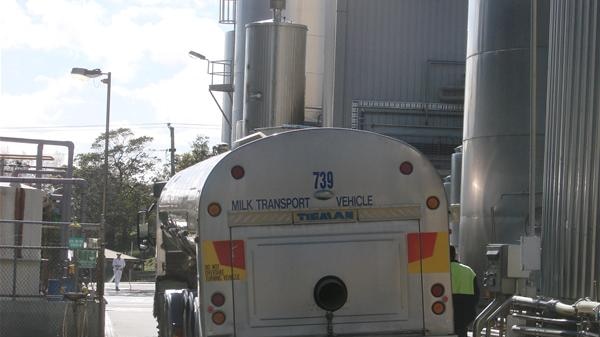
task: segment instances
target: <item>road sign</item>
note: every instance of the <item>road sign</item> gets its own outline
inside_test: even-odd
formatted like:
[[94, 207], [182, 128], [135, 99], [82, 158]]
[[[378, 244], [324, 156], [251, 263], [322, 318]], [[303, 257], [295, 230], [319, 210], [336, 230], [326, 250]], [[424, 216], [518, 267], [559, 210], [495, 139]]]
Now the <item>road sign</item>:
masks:
[[72, 249], [78, 249], [83, 248], [84, 244], [84, 238], [82, 237], [70, 237], [68, 241], [69, 248]]
[[78, 250], [77, 260], [78, 262], [78, 267], [81, 268], [95, 268], [96, 266], [96, 260], [97, 252], [96, 250], [86, 249], [85, 249]]

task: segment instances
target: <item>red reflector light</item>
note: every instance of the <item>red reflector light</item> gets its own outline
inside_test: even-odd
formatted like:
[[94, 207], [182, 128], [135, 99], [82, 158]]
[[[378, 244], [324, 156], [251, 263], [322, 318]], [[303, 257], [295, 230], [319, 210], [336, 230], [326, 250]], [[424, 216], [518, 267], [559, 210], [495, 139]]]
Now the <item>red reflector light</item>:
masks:
[[221, 307], [225, 302], [225, 297], [222, 293], [218, 292], [215, 293], [211, 295], [211, 302], [214, 306], [219, 307]]
[[435, 297], [440, 297], [444, 295], [445, 289], [443, 285], [439, 283], [435, 283], [431, 288], [431, 294]]
[[401, 164], [399, 169], [402, 174], [407, 175], [411, 174], [413, 170], [413, 166], [411, 162], [406, 161]]
[[434, 302], [431, 308], [432, 312], [437, 315], [440, 315], [444, 313], [446, 308], [445, 304], [443, 302], [439, 301], [435, 302]]
[[440, 205], [440, 202], [438, 198], [434, 196], [431, 196], [426, 200], [426, 204], [429, 209], [433, 210], [437, 209]]
[[216, 311], [218, 312], [214, 312], [211, 317], [214, 324], [218, 325], [222, 325], [225, 322], [226, 318], [225, 314], [221, 311]]
[[221, 208], [220, 204], [216, 203], [212, 203], [208, 206], [207, 210], [210, 216], [211, 215], [213, 217], [217, 217], [221, 212]]
[[245, 173], [244, 167], [237, 165], [231, 169], [231, 174], [234, 179], [238, 180], [244, 177]]

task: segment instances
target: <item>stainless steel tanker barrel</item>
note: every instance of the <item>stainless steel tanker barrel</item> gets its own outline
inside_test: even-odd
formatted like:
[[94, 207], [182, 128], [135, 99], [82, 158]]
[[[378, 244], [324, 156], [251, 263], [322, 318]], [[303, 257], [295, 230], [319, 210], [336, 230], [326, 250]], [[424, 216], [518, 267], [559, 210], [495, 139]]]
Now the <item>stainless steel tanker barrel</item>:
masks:
[[542, 294], [571, 300], [589, 296], [600, 298], [600, 85], [600, 6], [597, 2], [581, 1], [552, 1], [550, 13], [550, 41], [548, 71], [548, 104], [546, 126], [546, 146], [544, 180], [542, 254]]
[[301, 124], [304, 118], [305, 69], [306, 39], [307, 30], [306, 26], [284, 22], [263, 21], [246, 25], [246, 64], [244, 102], [244, 120], [246, 124], [245, 130], [249, 133], [258, 128], [281, 126], [285, 124]]
[[[487, 243], [517, 243], [526, 228], [528, 221], [530, 106], [530, 1], [516, 0], [470, 0], [469, 4], [463, 149], [459, 254], [464, 262], [472, 266], [480, 276], [485, 266], [485, 247]], [[537, 51], [537, 149], [543, 149], [547, 55], [548, 0], [538, 0]], [[539, 150], [536, 159], [540, 187], [541, 179], [543, 151]]]

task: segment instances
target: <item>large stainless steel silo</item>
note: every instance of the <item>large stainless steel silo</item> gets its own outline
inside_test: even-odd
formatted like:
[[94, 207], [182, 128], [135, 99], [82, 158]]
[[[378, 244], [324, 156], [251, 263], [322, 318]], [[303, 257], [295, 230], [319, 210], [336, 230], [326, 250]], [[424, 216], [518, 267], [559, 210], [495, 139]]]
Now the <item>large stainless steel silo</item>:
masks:
[[272, 14], [269, 0], [245, 0], [236, 2], [235, 48], [234, 67], [234, 87], [232, 113], [232, 144], [243, 135], [242, 127], [244, 100], [244, 88], [245, 51], [246, 41], [245, 37], [246, 31], [246, 24], [271, 18]]
[[[489, 243], [517, 243], [529, 224], [528, 216], [530, 145], [530, 87], [531, 2], [520, 0], [469, 0], [463, 151], [459, 253], [463, 261], [472, 266], [480, 276], [485, 266], [485, 246]], [[537, 93], [536, 145], [538, 149], [535, 161], [537, 169], [536, 180], [541, 185], [544, 129], [545, 93], [547, 58], [547, 40], [548, 0], [538, 0], [537, 5]]]
[[325, 43], [325, 23], [335, 19], [335, 12], [328, 9], [326, 1], [318, 0], [287, 0], [285, 16], [290, 22], [305, 25], [308, 29], [307, 35], [306, 62], [306, 77], [304, 122], [314, 125], [321, 126], [323, 118], [323, 89], [324, 83]]
[[244, 112], [245, 130], [250, 133], [257, 128], [274, 127], [286, 124], [301, 124], [304, 120], [305, 67], [307, 26], [272, 20], [247, 24], [246, 36], [246, 64], [244, 102]]
[[[222, 108], [225, 116], [222, 118], [221, 137], [221, 142], [231, 144], [231, 136], [233, 123], [230, 125], [232, 117], [232, 107], [233, 105], [231, 93], [224, 93], [222, 101]], [[229, 31], [225, 33], [225, 41], [224, 60], [229, 63], [226, 67], [225, 72], [232, 72], [233, 60], [234, 60], [235, 38], [235, 31]], [[232, 76], [226, 76], [224, 79], [224, 84], [231, 84]]]
[[542, 294], [572, 300], [593, 295], [597, 301], [600, 297], [600, 4], [596, 1], [569, 1], [555, 0], [551, 2], [550, 19], [550, 34], [548, 76], [548, 101], [546, 125], [546, 144], [544, 180], [542, 254]]

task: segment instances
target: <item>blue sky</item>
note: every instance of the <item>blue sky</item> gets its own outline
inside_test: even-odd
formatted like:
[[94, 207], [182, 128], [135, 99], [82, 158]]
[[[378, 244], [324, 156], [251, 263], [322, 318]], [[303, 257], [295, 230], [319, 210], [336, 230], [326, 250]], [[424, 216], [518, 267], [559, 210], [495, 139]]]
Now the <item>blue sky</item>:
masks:
[[[211, 144], [220, 142], [221, 113], [208, 92], [209, 77], [206, 73], [206, 62], [188, 57], [188, 50], [195, 50], [216, 61], [223, 58], [224, 32], [234, 27], [218, 23], [218, 0], [0, 0], [0, 136], [74, 141], [77, 153], [90, 151], [91, 142], [104, 131], [106, 100], [106, 86], [98, 79], [78, 79], [70, 74], [71, 67], [98, 68], [112, 73], [111, 128], [130, 127], [138, 136], [145, 135], [152, 136], [155, 140], [151, 147], [161, 159], [166, 158], [164, 151], [170, 144], [167, 122], [175, 126], [176, 149], [180, 152], [185, 152], [196, 135], [209, 136]], [[31, 147], [18, 148], [10, 143], [0, 143], [0, 153], [34, 153]]]

